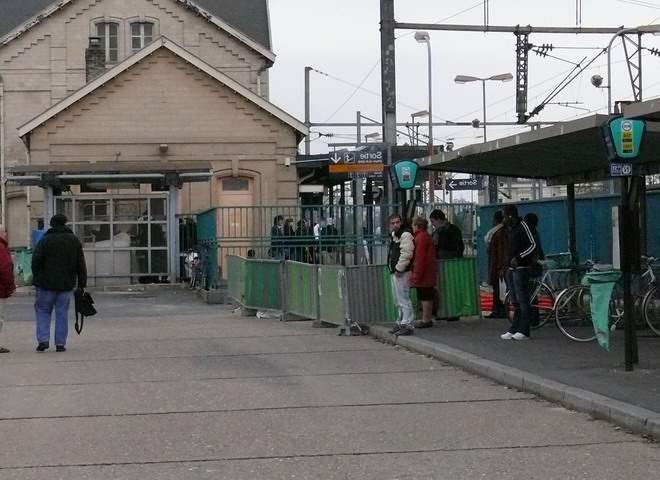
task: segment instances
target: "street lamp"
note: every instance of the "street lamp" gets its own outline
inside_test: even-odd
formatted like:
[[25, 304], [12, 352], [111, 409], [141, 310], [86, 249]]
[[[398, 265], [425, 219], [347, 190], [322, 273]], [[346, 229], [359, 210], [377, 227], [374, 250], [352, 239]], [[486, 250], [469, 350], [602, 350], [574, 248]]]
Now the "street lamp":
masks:
[[[455, 83], [462, 84], [478, 81], [482, 82], [483, 124], [483, 142], [487, 143], [487, 132], [486, 109], [486, 88], [485, 86], [487, 81], [494, 81], [507, 82], [513, 80], [513, 75], [510, 73], [504, 73], [484, 78], [464, 75], [458, 75], [454, 78]], [[489, 203], [497, 203], [497, 176], [489, 176], [488, 182], [489, 198]]]
[[428, 114], [428, 139], [429, 155], [433, 155], [433, 127], [432, 123], [433, 119], [432, 98], [432, 62], [430, 38], [429, 32], [423, 31], [417, 31], [414, 36], [415, 40], [419, 43], [427, 45], [428, 59], [428, 111], [424, 113]]
[[381, 141], [381, 137], [380, 133], [376, 132], [368, 134], [367, 134], [363, 137], [365, 137], [365, 143], [369, 143], [369, 140], [371, 139], [374, 141], [372, 142], [377, 142]]

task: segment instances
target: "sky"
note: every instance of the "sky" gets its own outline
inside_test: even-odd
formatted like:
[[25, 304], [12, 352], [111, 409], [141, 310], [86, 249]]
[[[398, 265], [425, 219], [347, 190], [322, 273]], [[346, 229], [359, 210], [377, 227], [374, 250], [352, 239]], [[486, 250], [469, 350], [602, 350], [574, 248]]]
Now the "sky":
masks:
[[[380, 63], [379, 0], [269, 0], [273, 47], [277, 58], [270, 72], [270, 100], [300, 119], [304, 120], [304, 66], [311, 66], [311, 117], [313, 122], [355, 122], [357, 111], [380, 122]], [[484, 77], [509, 72], [515, 75], [515, 36], [509, 33], [454, 32], [431, 31], [434, 121], [469, 121], [483, 118], [481, 83], [457, 84], [452, 80], [458, 74]], [[530, 34], [529, 41], [536, 45], [553, 44], [555, 48], [549, 53], [559, 59], [529, 54], [529, 110], [533, 109], [580, 61], [585, 64], [607, 45], [612, 35]], [[410, 113], [428, 109], [427, 49], [415, 41], [412, 31], [397, 30], [396, 51], [398, 122], [410, 121]], [[576, 0], [489, 0], [489, 25], [576, 26]], [[594, 112], [607, 113], [607, 90], [592, 87], [590, 79], [595, 73], [607, 78], [606, 56], [602, 55], [552, 102], [580, 102], [569, 106], [548, 105], [533, 121], [568, 121]], [[631, 27], [660, 22], [660, 0], [582, 0], [581, 27]], [[395, 0], [395, 17], [398, 22], [443, 23], [484, 25], [483, 1]], [[515, 82], [487, 84], [487, 121], [515, 122]], [[629, 99], [633, 96], [620, 40], [612, 50], [613, 100]], [[434, 144], [452, 142], [458, 147], [483, 141], [482, 130], [466, 127], [435, 127]], [[660, 96], [660, 58], [645, 51], [643, 57], [644, 99]], [[330, 139], [313, 134], [312, 153], [328, 152], [328, 142], [355, 142], [355, 130], [314, 127], [313, 131], [336, 134]], [[488, 140], [525, 131], [528, 127], [511, 126], [493, 127], [487, 129]], [[643, 46], [660, 48], [660, 36], [644, 35]], [[401, 145], [409, 139], [401, 135], [398, 140]], [[380, 130], [363, 128], [363, 134]]]

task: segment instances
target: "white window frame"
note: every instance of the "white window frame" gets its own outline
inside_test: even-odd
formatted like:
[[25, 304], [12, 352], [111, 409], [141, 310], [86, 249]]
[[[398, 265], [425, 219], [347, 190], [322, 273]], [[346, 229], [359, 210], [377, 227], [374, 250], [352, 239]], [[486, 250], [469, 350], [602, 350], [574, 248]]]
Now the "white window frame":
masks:
[[[131, 52], [134, 53], [142, 49], [146, 46], [150, 44], [156, 37], [156, 25], [154, 22], [145, 20], [146, 21], [137, 21], [131, 22], [129, 26], [130, 46]], [[145, 40], [145, 25], [151, 25], [151, 38], [147, 43]], [[135, 48], [133, 44], [133, 40], [139, 37], [140, 44], [140, 48]], [[139, 25], [139, 36], [133, 35], [133, 28], [135, 25]]]
[[[111, 19], [102, 19], [94, 23], [93, 36], [98, 36], [104, 41], [103, 46], [105, 54], [105, 60], [106, 64], [111, 65], [117, 64], [122, 60], [121, 49], [121, 39], [122, 35], [121, 30], [121, 22]], [[117, 29], [116, 36], [117, 45], [116, 48], [116, 59], [112, 60], [110, 57], [110, 49], [109, 44], [110, 40], [109, 29], [110, 25], [115, 25]], [[104, 36], [99, 35], [99, 27], [104, 26]]]

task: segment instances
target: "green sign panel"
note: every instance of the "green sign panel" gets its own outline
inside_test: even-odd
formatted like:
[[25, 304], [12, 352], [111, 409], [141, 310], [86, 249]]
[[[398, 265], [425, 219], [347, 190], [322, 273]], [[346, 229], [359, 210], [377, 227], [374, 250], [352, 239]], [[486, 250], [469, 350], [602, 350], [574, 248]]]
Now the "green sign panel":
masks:
[[405, 190], [415, 188], [418, 169], [418, 164], [412, 160], [402, 160], [392, 165], [391, 171], [393, 181], [398, 189]]
[[619, 117], [609, 121], [606, 131], [607, 138], [605, 139], [608, 149], [610, 160], [615, 160], [634, 159], [639, 155], [641, 143], [645, 132], [646, 123], [642, 120], [636, 120]]

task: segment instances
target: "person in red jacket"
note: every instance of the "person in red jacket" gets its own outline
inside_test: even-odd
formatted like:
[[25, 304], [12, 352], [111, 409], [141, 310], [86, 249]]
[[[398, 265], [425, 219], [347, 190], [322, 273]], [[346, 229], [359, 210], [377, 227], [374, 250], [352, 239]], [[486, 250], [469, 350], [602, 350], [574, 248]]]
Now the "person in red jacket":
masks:
[[434, 245], [431, 237], [428, 232], [428, 221], [422, 217], [415, 217], [413, 220], [413, 227], [415, 250], [410, 286], [416, 288], [417, 298], [422, 304], [422, 320], [418, 321], [415, 326], [418, 328], [425, 328], [433, 325], [432, 318], [433, 302], [437, 277], [437, 265]]
[[[13, 264], [9, 250], [6, 231], [0, 227], [0, 332], [1, 330], [5, 319], [6, 305], [6, 299], [10, 297], [15, 291]], [[9, 353], [9, 349], [0, 346], [0, 353]]]

